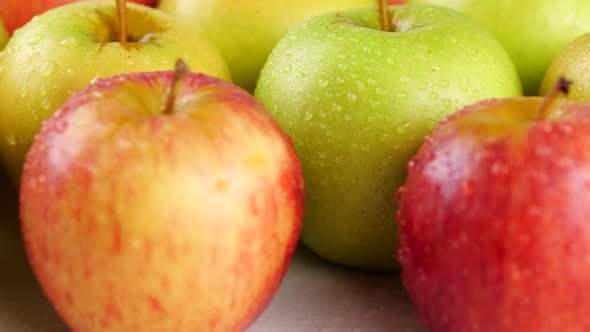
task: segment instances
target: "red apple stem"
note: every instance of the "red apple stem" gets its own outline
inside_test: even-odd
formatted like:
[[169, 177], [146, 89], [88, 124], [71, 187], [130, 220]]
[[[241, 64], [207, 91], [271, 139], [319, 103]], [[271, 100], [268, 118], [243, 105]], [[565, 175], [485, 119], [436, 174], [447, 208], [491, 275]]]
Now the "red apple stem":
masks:
[[568, 94], [571, 86], [572, 82], [564, 77], [560, 77], [556, 83], [550, 91], [537, 111], [536, 110], [535, 119], [542, 119], [546, 118], [549, 109], [552, 103], [558, 98], [561, 93]]
[[190, 70], [189, 66], [181, 59], [178, 59], [175, 64], [174, 76], [172, 81], [165, 108], [163, 114], [172, 114], [177, 96], [181, 86], [182, 79]]
[[378, 4], [378, 8], [380, 24], [380, 29], [383, 31], [390, 31], [391, 27], [390, 18], [388, 9], [387, 0], [377, 0]]
[[127, 24], [126, 5], [126, 0], [116, 0], [117, 18], [117, 31], [118, 35], [117, 38], [120, 43], [125, 44], [128, 42]]

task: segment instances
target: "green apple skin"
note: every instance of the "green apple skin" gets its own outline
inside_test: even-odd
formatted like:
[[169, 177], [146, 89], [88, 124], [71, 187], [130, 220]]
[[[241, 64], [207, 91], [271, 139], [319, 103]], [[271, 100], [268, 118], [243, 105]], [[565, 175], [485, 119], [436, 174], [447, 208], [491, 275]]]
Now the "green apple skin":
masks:
[[18, 183], [25, 154], [40, 126], [72, 94], [99, 78], [105, 78], [121, 73], [171, 69], [178, 58], [183, 58], [193, 71], [201, 72], [227, 80], [231, 79], [227, 66], [217, 49], [206, 38], [178, 23], [173, 17], [150, 7], [127, 3], [129, 37], [133, 40], [145, 39], [140, 42], [122, 44], [115, 41], [115, 2], [95, 1], [84, 1], [61, 6], [46, 12], [16, 31], [9, 41], [0, 59], [0, 115], [0, 152], [5, 165], [12, 178]]
[[161, 10], [174, 14], [190, 23], [196, 23], [196, 28], [203, 30], [220, 50], [230, 69], [232, 77], [235, 83], [249, 91], [253, 91], [260, 71], [264, 64], [268, 55], [281, 37], [287, 33], [288, 29], [308, 18], [328, 12], [353, 8], [374, 6], [374, 0], [298, 0], [276, 1], [254, 0], [241, 1], [227, 0], [160, 0], [157, 6]]
[[577, 38], [564, 47], [552, 61], [545, 74], [540, 91], [540, 95], [546, 95], [561, 76], [565, 77], [573, 82], [566, 98], [586, 102], [590, 102], [590, 32]]
[[302, 163], [306, 180], [306, 208], [301, 241], [321, 256], [337, 263], [364, 268], [388, 269], [396, 268], [397, 233], [394, 218], [397, 207], [394, 202], [395, 191], [403, 183], [406, 164], [418, 149], [425, 135], [444, 117], [465, 105], [481, 99], [521, 95], [521, 87], [515, 68], [504, 48], [489, 34], [458, 13], [443, 7], [419, 5], [389, 6], [397, 32], [379, 31], [375, 9], [359, 9], [316, 17], [291, 30], [276, 46], [263, 69], [255, 94], [275, 116], [293, 140]]
[[0, 19], [0, 51], [2, 50], [8, 41], [9, 40], [9, 36], [3, 24], [3, 22], [1, 18]]
[[407, 0], [408, 3], [434, 4], [453, 8], [470, 17], [483, 27], [491, 31], [507, 50], [516, 66], [526, 95], [537, 95], [545, 72], [551, 61], [564, 46], [582, 34], [590, 31], [590, 1], [568, 0], [555, 1], [551, 0]]

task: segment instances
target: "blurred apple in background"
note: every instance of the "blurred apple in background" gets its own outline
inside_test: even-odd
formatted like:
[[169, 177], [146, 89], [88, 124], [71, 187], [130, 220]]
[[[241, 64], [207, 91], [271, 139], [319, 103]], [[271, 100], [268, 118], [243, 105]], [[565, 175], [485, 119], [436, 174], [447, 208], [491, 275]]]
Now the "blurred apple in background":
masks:
[[590, 330], [590, 272], [590, 104], [555, 98], [555, 88], [546, 101], [539, 96], [490, 100], [471, 105], [443, 122], [431, 133], [415, 158], [410, 162], [407, 180], [399, 193], [400, 249], [399, 253], [404, 283], [419, 312], [430, 331], [491, 331], [502, 332], [525, 331], [548, 332]]
[[157, 6], [164, 11], [177, 15], [181, 19], [192, 24], [196, 28], [203, 30], [220, 50], [228, 64], [234, 82], [249, 91], [253, 91], [260, 71], [270, 52], [278, 40], [285, 35], [289, 28], [310, 17], [327, 12], [359, 7], [367, 7], [374, 6], [374, 0], [299, 0], [277, 1], [251, 0], [245, 1], [223, 0], [160, 0]]
[[408, 3], [425, 3], [446, 6], [457, 10], [474, 19], [478, 24], [492, 32], [505, 47], [515, 63], [523, 85], [524, 93], [528, 95], [537, 95], [545, 72], [551, 61], [554, 57], [565, 45], [584, 33], [590, 32], [590, 1], [570, 0], [464, 0], [407, 0]]
[[34, 272], [54, 307], [69, 326], [76, 332], [102, 331], [242, 331], [254, 321], [273, 297], [287, 269], [298, 239], [303, 207], [303, 180], [300, 166], [291, 142], [261, 104], [245, 91], [225, 81], [200, 74], [188, 74], [171, 89], [172, 71], [140, 74], [129, 74], [104, 80], [74, 95], [43, 126], [26, 159], [20, 193], [22, 227], [28, 255]]
[[183, 57], [193, 70], [229, 80], [230, 76], [226, 64], [216, 48], [202, 35], [185, 27], [174, 18], [156, 9], [131, 3], [127, 5], [128, 43], [120, 42], [116, 32], [124, 30], [117, 26], [115, 1], [85, 1], [62, 6], [47, 12], [17, 31], [10, 40], [0, 58], [0, 102], [0, 151], [3, 161], [14, 181], [18, 182], [24, 157], [42, 122], [46, 119], [75, 92], [87, 86], [96, 79], [129, 72], [138, 72], [172, 68], [177, 57]]
[[567, 77], [575, 82], [572, 86], [568, 95], [569, 99], [587, 102], [590, 102], [590, 32], [579, 37], [570, 43], [558, 53], [547, 70], [541, 87], [540, 94], [545, 95], [550, 91], [552, 86], [557, 79], [562, 76]]
[[426, 135], [439, 120], [463, 106], [480, 99], [521, 95], [521, 88], [515, 68], [504, 48], [489, 34], [455, 11], [435, 6], [389, 6], [390, 21], [394, 23], [390, 30], [381, 31], [375, 8], [358, 9], [316, 17], [294, 28], [277, 44], [262, 71], [255, 94], [273, 114], [293, 140], [301, 160], [306, 178], [306, 207], [302, 241], [315, 252], [332, 261], [353, 266], [383, 269], [396, 267], [397, 234], [393, 220], [397, 207], [392, 203], [395, 191], [405, 178], [405, 165], [416, 152]]
[[[78, 1], [85, 1], [83, 0], [0, 0], [0, 18], [4, 19], [6, 27], [10, 35], [17, 29], [29, 22], [33, 17], [41, 14], [50, 9], [66, 4]], [[128, 0], [130, 1], [150, 6], [154, 6], [157, 0]], [[113, 1], [111, 0], [102, 0], [105, 1]]]

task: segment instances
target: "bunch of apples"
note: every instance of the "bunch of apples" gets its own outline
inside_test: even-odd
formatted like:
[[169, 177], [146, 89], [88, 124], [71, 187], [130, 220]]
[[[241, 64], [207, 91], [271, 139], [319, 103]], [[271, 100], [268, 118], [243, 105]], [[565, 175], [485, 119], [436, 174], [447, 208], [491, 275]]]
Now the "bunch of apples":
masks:
[[[583, 331], [590, 328], [585, 312], [590, 306], [590, 244], [585, 223], [590, 216], [590, 157], [590, 104], [590, 59], [590, 3], [577, 1], [441, 0], [342, 0], [238, 1], [172, 0], [124, 2], [120, 0], [0, 2], [0, 16], [8, 28], [0, 32], [0, 105], [0, 156], [19, 191], [22, 229], [30, 264], [52, 304], [73, 331], [238, 331], [246, 329], [262, 312], [281, 283], [298, 240], [329, 261], [360, 268], [402, 271], [404, 283], [427, 327], [434, 331]], [[569, 100], [557, 98], [569, 91]]]

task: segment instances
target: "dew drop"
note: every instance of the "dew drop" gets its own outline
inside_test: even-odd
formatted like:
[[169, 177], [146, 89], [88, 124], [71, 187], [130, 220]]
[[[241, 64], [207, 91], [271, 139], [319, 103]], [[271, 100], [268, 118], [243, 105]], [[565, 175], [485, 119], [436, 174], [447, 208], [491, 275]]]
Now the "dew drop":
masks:
[[8, 144], [12, 146], [16, 145], [16, 138], [14, 134], [15, 133], [8, 132], [5, 137]]
[[427, 87], [428, 89], [428, 82], [424, 81], [420, 83], [419, 82], [418, 89], [425, 90]]
[[441, 87], [448, 87], [450, 85], [449, 81], [445, 80], [440, 80], [439, 82], [438, 80], [438, 85]]
[[79, 45], [79, 41], [77, 39], [73, 38], [68, 38], [61, 41], [60, 44], [67, 47], [75, 47]]
[[322, 87], [326, 87], [328, 84], [328, 80], [324, 79], [321, 79], [319, 82], [319, 86]]
[[33, 45], [37, 44], [42, 40], [44, 36], [41, 34], [34, 34], [27, 40], [27, 44], [29, 45]]
[[347, 113], [347, 114], [344, 115], [344, 120], [349, 121], [352, 119], [352, 115]]
[[410, 123], [406, 122], [399, 125], [398, 125], [396, 129], [397, 133], [401, 134], [405, 133], [408, 127], [409, 127], [409, 124]]
[[351, 103], [355, 103], [357, 99], [357, 95], [352, 92], [349, 92], [348, 95], [348, 101]]
[[69, 76], [73, 76], [74, 74], [74, 70], [72, 68], [68, 68], [66, 71], [66, 75]]
[[396, 96], [399, 100], [403, 100], [408, 98], [408, 96], [407, 92], [403, 91], [399, 91], [396, 95]]
[[430, 98], [433, 100], [437, 100], [439, 98], [439, 94], [438, 93], [433, 91], [433, 92], [430, 93]]
[[448, 99], [444, 99], [442, 102], [443, 107], [448, 108], [450, 108], [452, 106], [452, 102], [451, 100], [447, 98]]

